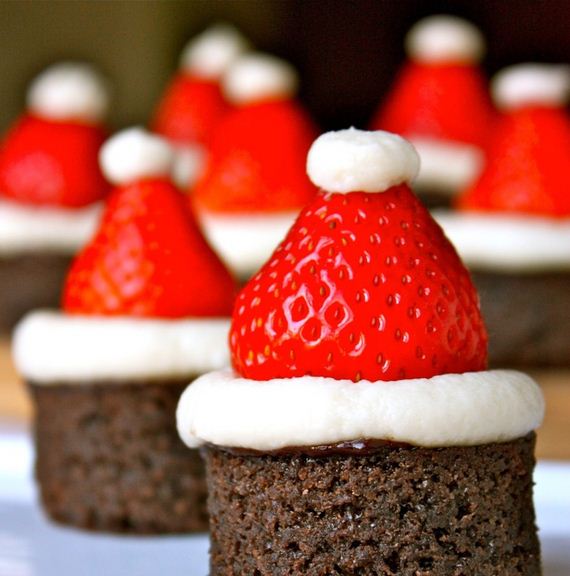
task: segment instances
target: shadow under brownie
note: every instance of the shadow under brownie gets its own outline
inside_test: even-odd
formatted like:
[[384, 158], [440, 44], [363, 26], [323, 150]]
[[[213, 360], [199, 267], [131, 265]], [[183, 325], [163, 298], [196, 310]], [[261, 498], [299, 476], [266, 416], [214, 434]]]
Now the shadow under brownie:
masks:
[[53, 520], [87, 529], [128, 533], [174, 533], [207, 531], [206, 488], [203, 463], [197, 450], [189, 450], [178, 437], [175, 425], [176, 403], [189, 380], [82, 382], [67, 384], [29, 385], [35, 406], [36, 475], [44, 508]]
[[323, 575], [474, 576], [539, 576], [541, 572], [532, 498], [535, 434], [509, 442], [469, 447], [422, 448], [385, 443], [364, 454], [348, 452], [313, 455], [300, 450], [285, 454], [246, 453], [209, 446], [203, 449], [207, 467], [211, 539], [211, 576], [248, 575]]

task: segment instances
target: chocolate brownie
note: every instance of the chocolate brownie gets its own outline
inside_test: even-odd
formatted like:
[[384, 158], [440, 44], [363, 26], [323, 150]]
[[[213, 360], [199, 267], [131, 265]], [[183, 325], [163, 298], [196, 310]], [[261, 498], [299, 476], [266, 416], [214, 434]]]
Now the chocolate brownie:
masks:
[[472, 275], [480, 296], [481, 306], [489, 336], [489, 358], [491, 366], [499, 367], [506, 366], [559, 367], [570, 366], [570, 273], [501, 274], [488, 272], [474, 271]]
[[208, 478], [211, 545], [211, 576], [247, 575], [264, 576], [392, 575], [405, 576], [539, 576], [541, 572], [532, 498], [535, 434], [511, 442], [470, 447], [427, 448], [382, 444], [363, 454], [336, 454], [327, 450], [328, 456], [316, 456], [301, 452], [286, 454], [241, 453], [210, 446], [204, 448]]
[[47, 307], [58, 307], [60, 301], [62, 288], [67, 271], [72, 261], [72, 257], [63, 255], [44, 253], [35, 253], [31, 254], [19, 254], [12, 257], [0, 256], [0, 333], [8, 333], [22, 317], [26, 313], [33, 309]]
[[174, 533], [207, 531], [206, 488], [203, 465], [199, 453], [184, 446], [177, 433], [175, 425], [175, 412], [178, 399], [189, 382], [185, 381], [90, 383], [39, 385], [31, 383], [30, 387], [35, 404], [36, 477], [39, 484], [42, 503], [49, 517], [56, 521], [92, 530], [132, 533]]

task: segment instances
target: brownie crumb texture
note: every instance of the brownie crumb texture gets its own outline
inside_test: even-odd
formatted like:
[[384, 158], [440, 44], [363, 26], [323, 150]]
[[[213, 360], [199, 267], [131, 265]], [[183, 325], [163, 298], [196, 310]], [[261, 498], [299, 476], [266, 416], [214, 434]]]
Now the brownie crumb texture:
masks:
[[491, 366], [498, 367], [510, 366], [517, 367], [570, 367], [570, 306], [568, 306], [568, 295], [570, 291], [570, 272], [553, 273], [506, 274], [475, 271], [472, 276], [481, 300], [481, 307], [489, 335], [489, 359]]
[[61, 255], [45, 253], [46, 254], [18, 254], [11, 257], [0, 256], [0, 333], [8, 333], [26, 313], [34, 309], [43, 308], [55, 308], [59, 307], [63, 285], [67, 271], [72, 261], [72, 257]]
[[198, 451], [188, 449], [179, 438], [175, 425], [175, 412], [178, 399], [188, 384], [184, 382], [86, 383], [71, 385], [30, 385], [36, 408], [35, 438], [36, 442], [36, 477], [39, 484], [42, 504], [49, 517], [55, 521], [91, 530], [131, 533], [174, 533], [207, 531], [206, 490], [204, 467]]
[[313, 457], [301, 454], [287, 456], [238, 454], [212, 447], [204, 448], [208, 480], [211, 541], [211, 576], [279, 576], [292, 575], [315, 576], [347, 575], [426, 576], [539, 576], [541, 572], [532, 496], [535, 436], [531, 435], [509, 443], [435, 449], [383, 446], [371, 455]]

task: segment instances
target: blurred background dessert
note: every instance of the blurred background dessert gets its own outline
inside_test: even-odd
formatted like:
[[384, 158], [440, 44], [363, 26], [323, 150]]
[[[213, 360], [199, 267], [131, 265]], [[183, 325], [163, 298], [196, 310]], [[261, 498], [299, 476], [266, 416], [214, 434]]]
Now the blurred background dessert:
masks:
[[397, 75], [392, 88], [375, 114], [370, 128], [392, 131], [403, 135], [413, 143], [422, 160], [420, 171], [413, 186], [427, 205], [448, 205], [454, 195], [477, 177], [484, 163], [484, 151], [494, 113], [487, 91], [487, 82], [479, 66], [485, 51], [485, 41], [481, 32], [468, 21], [450, 15], [435, 15], [423, 19], [414, 25], [404, 39], [408, 60]]
[[95, 229], [104, 198], [110, 188], [98, 166], [98, 152], [107, 134], [103, 121], [109, 106], [107, 88], [104, 81], [94, 69], [85, 64], [65, 62], [51, 66], [37, 77], [28, 88], [26, 109], [13, 124], [0, 144], [0, 330], [7, 332], [24, 313], [36, 307], [58, 305], [64, 276], [73, 256], [89, 239]]
[[499, 72], [492, 83], [494, 98], [501, 114], [491, 126], [486, 162], [480, 177], [457, 198], [458, 211], [436, 212], [440, 223], [470, 268], [480, 292], [482, 308], [490, 335], [490, 360], [494, 365], [545, 366], [570, 366], [570, 198], [566, 176], [570, 162], [570, 119], [565, 108], [570, 94], [570, 66], [520, 63]]
[[288, 63], [271, 55], [251, 52], [237, 59], [228, 69], [223, 79], [223, 92], [233, 107], [213, 131], [212, 141], [203, 173], [191, 191], [190, 198], [201, 219], [206, 234], [214, 247], [240, 279], [246, 280], [262, 266], [283, 238], [300, 210], [315, 195], [316, 189], [307, 177], [305, 167], [306, 155], [318, 130], [296, 97], [298, 86], [298, 77], [294, 68]]

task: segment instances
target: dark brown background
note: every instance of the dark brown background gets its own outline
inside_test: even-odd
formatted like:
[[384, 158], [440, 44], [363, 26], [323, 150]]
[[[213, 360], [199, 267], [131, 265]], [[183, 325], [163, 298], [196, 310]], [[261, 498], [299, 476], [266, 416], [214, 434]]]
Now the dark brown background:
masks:
[[485, 66], [490, 74], [506, 64], [530, 60], [561, 62], [570, 60], [570, 0], [415, 1], [345, 0], [181, 0], [129, 1], [61, 0], [34, 1], [0, 0], [0, 129], [4, 129], [20, 110], [26, 81], [44, 66], [60, 58], [82, 58], [96, 61], [110, 77], [115, 88], [111, 120], [117, 126], [144, 122], [176, 64], [179, 52], [188, 38], [212, 22], [221, 19], [235, 23], [258, 47], [286, 57], [299, 67], [303, 80], [302, 97], [324, 129], [365, 124], [373, 109], [388, 86], [403, 57], [402, 40], [407, 29], [417, 19], [431, 13], [445, 12], [466, 16], [482, 28], [488, 39], [489, 48]]

